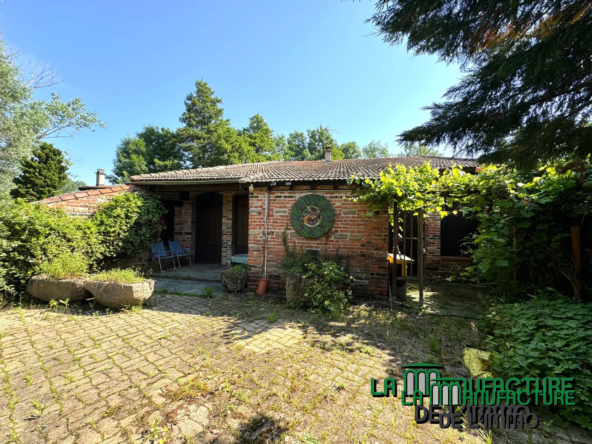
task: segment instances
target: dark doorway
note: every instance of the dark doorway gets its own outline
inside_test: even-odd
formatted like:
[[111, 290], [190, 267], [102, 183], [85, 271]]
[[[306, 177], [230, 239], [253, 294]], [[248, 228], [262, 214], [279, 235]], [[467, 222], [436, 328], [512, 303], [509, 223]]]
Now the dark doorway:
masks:
[[183, 207], [183, 202], [174, 200], [161, 200], [162, 204], [167, 211], [168, 212], [161, 217], [160, 222], [165, 228], [160, 234], [160, 239], [167, 245], [169, 241], [174, 239], [175, 221], [175, 207]]
[[234, 245], [233, 254], [248, 254], [248, 232], [249, 210], [249, 198], [248, 194], [235, 196], [234, 215], [234, 222], [233, 226], [234, 230], [233, 235], [234, 235], [233, 244]]
[[[456, 215], [451, 212], [441, 220], [441, 256], [456, 257], [469, 256], [463, 249], [463, 243], [469, 240], [471, 235], [477, 232], [478, 228], [478, 220], [465, 217], [460, 211]], [[448, 212], [458, 207], [452, 209], [445, 207]]]
[[222, 212], [223, 198], [221, 194], [217, 193], [205, 193], [197, 196], [196, 203], [196, 254], [195, 261], [200, 262], [221, 263], [222, 239]]

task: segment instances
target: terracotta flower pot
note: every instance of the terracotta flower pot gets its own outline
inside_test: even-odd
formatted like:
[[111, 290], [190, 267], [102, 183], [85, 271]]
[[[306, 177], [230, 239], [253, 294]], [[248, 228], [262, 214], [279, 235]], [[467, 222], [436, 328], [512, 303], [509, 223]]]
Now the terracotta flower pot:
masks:
[[260, 279], [258, 285], [258, 287], [256, 291], [256, 294], [260, 295], [264, 295], [266, 292], [268, 281], [267, 279]]

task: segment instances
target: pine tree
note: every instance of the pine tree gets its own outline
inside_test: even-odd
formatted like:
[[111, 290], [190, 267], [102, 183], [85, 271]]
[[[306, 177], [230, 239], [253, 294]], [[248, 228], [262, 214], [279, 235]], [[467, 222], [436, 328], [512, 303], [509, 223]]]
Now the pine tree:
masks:
[[444, 102], [430, 105], [431, 120], [400, 135], [401, 142], [417, 142], [432, 146], [446, 144], [456, 152], [463, 152], [470, 155], [485, 154], [484, 161], [509, 162], [530, 169], [539, 162], [563, 159], [584, 159], [592, 153], [592, 127], [590, 123], [592, 104], [591, 72], [592, 68], [592, 8], [587, 0], [526, 0], [518, 2], [510, 0], [378, 0], [375, 14], [371, 19], [386, 42], [394, 44], [406, 41], [408, 49], [418, 54], [434, 54], [446, 63], [459, 62], [466, 73], [460, 83], [447, 91]]
[[219, 105], [223, 102], [215, 93], [204, 80], [198, 80], [195, 85], [196, 90], [185, 98], [185, 111], [179, 119], [185, 126], [177, 130], [177, 134], [180, 148], [184, 153], [186, 159], [193, 168], [200, 166], [207, 167], [242, 163], [252, 157], [253, 150], [234, 128], [230, 125], [230, 121], [223, 116], [223, 109]]
[[249, 119], [249, 126], [239, 131], [239, 134], [250, 148], [252, 151], [250, 159], [247, 159], [248, 162], [262, 162], [281, 159], [281, 154], [277, 151], [276, 140], [272, 131], [261, 115], [257, 114]]
[[21, 159], [21, 174], [14, 179], [15, 186], [17, 187], [11, 190], [11, 196], [15, 198], [21, 198], [30, 201], [38, 201], [59, 194], [59, 190], [65, 185], [68, 177], [66, 173], [68, 168], [63, 152], [51, 144], [43, 142], [33, 149], [32, 157]]

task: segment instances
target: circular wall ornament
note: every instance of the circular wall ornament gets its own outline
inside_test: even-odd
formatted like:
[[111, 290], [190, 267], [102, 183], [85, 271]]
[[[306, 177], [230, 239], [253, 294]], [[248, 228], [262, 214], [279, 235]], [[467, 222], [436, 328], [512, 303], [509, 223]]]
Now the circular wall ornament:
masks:
[[309, 194], [301, 197], [296, 201], [292, 207], [290, 214], [291, 225], [297, 233], [306, 238], [315, 239], [327, 234], [333, 225], [335, 218], [335, 214], [333, 208], [329, 202], [325, 197], [314, 194]]

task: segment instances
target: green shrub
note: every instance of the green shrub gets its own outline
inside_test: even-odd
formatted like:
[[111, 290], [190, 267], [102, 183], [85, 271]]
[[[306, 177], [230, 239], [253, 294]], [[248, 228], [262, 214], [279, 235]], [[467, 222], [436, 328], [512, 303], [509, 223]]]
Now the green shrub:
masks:
[[90, 279], [94, 281], [109, 282], [124, 284], [131, 284], [144, 282], [146, 279], [141, 273], [136, 270], [132, 269], [112, 269], [110, 270], [106, 270], [90, 276]]
[[308, 264], [307, 269], [306, 277], [310, 279], [310, 283], [307, 289], [306, 295], [310, 300], [310, 306], [323, 314], [333, 317], [340, 316], [349, 305], [349, 301], [351, 297], [351, 285], [353, 278], [346, 273], [343, 267], [333, 261], [321, 260]]
[[89, 220], [67, 215], [64, 211], [39, 204], [31, 204], [20, 200], [0, 199], [0, 297], [14, 296], [20, 292], [30, 277], [41, 272], [41, 265], [65, 253], [79, 254], [87, 259], [91, 267], [100, 259], [104, 250], [94, 224]]
[[102, 206], [95, 213], [92, 218], [105, 249], [105, 256], [110, 259], [116, 259], [135, 256], [149, 251], [150, 245], [157, 237], [163, 228], [159, 220], [166, 211], [159, 200], [155, 197], [130, 193], [125, 193], [117, 196]]
[[81, 277], [87, 274], [89, 267], [89, 262], [85, 257], [78, 253], [66, 252], [40, 265], [40, 271], [44, 274], [53, 279], [69, 279]]
[[316, 267], [316, 265], [323, 261], [330, 261], [339, 264], [343, 263], [346, 271], [349, 269], [349, 257], [341, 255], [338, 248], [335, 256], [319, 254], [314, 254], [310, 252], [305, 252], [301, 249], [297, 252], [295, 245], [290, 247], [287, 234], [288, 230], [288, 226], [286, 226], [282, 234], [282, 238], [285, 254], [281, 264], [283, 271], [288, 273], [305, 274], [310, 270], [312, 264], [312, 268]]
[[507, 379], [511, 377], [522, 378], [528, 377], [541, 378], [549, 377], [560, 378], [574, 378], [576, 406], [560, 406], [550, 412], [592, 430], [592, 418], [589, 413], [592, 409], [592, 336], [590, 328], [592, 321], [592, 305], [577, 303], [561, 298], [552, 290], [534, 297], [531, 301], [500, 306], [491, 310], [485, 320], [485, 327], [493, 334], [489, 339], [490, 349], [493, 353], [491, 367], [492, 371]]

